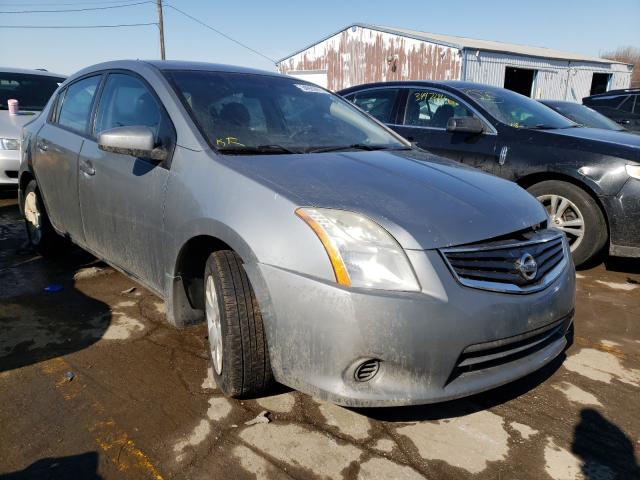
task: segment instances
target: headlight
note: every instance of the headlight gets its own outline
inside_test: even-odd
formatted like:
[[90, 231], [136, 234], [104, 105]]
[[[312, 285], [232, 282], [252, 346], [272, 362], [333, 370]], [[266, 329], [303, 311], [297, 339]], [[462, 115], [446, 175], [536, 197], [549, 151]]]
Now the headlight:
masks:
[[312, 228], [322, 243], [329, 257], [338, 283], [345, 286], [349, 286], [402, 291], [419, 291], [420, 287], [406, 254], [396, 240], [383, 228], [367, 218], [352, 212], [320, 208], [298, 208], [295, 213]]
[[628, 175], [636, 179], [640, 179], [640, 165], [631, 165], [627, 164], [625, 168]]
[[0, 150], [19, 150], [20, 148], [20, 142], [18, 139], [6, 138], [0, 138]]

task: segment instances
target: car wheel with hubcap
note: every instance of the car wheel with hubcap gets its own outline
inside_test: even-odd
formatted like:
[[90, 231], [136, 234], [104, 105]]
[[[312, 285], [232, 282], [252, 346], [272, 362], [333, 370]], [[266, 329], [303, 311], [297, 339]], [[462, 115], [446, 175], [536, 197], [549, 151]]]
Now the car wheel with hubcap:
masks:
[[30, 245], [39, 253], [44, 256], [49, 257], [60, 255], [66, 249], [68, 242], [56, 232], [51, 224], [43, 203], [39, 189], [35, 180], [31, 180], [25, 188], [23, 209], [27, 234]]
[[545, 208], [549, 216], [549, 226], [561, 230], [566, 234], [570, 249], [576, 266], [583, 264], [594, 258], [602, 249], [606, 243], [608, 238], [607, 226], [602, 211], [595, 201], [587, 192], [575, 185], [567, 182], [555, 180], [550, 180], [538, 183], [528, 188], [529, 192], [539, 200]]
[[221, 250], [211, 254], [206, 262], [204, 278], [204, 301], [209, 341], [209, 349], [215, 381], [224, 394], [230, 397], [239, 398], [258, 395], [268, 390], [274, 382], [270, 365], [267, 343], [260, 310], [248, 277], [239, 256], [231, 250]]

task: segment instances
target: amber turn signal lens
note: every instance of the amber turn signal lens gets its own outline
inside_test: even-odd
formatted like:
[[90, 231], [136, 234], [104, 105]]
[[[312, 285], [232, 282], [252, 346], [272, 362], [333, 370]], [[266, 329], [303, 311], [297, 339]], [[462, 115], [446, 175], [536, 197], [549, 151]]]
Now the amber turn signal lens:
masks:
[[307, 213], [303, 209], [299, 208], [294, 213], [307, 223], [319, 238], [327, 253], [334, 271], [337, 283], [344, 286], [350, 286], [351, 283], [349, 275], [343, 260], [337, 248], [331, 240], [322, 226]]

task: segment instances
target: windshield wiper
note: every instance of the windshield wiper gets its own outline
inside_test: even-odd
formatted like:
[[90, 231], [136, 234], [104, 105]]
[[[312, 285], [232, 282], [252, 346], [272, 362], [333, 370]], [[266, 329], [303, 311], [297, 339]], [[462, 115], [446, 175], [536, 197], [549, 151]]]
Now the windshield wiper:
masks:
[[405, 146], [395, 147], [387, 145], [375, 145], [359, 143], [355, 143], [357, 144], [320, 147], [312, 147], [305, 150], [305, 152], [310, 153], [315, 153], [330, 152], [346, 150], [362, 150], [366, 151], [385, 150], [407, 150], [412, 148], [410, 147], [403, 147]]
[[537, 124], [533, 126], [524, 127], [530, 129], [534, 129], [545, 130], [552, 129], [557, 129], [558, 127], [550, 125], [544, 124]]
[[281, 145], [273, 144], [266, 144], [268, 145], [246, 146], [219, 148], [218, 151], [227, 154], [295, 154], [300, 152], [292, 150]]

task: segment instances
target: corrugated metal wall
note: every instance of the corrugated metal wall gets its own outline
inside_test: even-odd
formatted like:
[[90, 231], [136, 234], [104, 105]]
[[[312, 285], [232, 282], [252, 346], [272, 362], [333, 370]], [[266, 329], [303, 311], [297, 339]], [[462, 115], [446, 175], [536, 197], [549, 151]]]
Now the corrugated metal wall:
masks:
[[465, 50], [463, 54], [466, 60], [466, 64], [463, 68], [465, 80], [497, 86], [504, 87], [505, 67], [516, 67], [538, 70], [534, 92], [536, 98], [579, 101], [590, 93], [593, 72], [612, 73], [609, 89], [622, 88], [629, 88], [631, 73], [627, 65], [613, 64], [605, 64], [590, 62], [579, 62], [512, 55], [503, 53]]
[[360, 84], [381, 81], [431, 79], [456, 79], [460, 77], [461, 58], [458, 49], [403, 37], [360, 27], [354, 27], [343, 31], [281, 62], [278, 67], [282, 73], [312, 70], [327, 70], [327, 87], [334, 91]]
[[538, 70], [534, 92], [535, 98], [556, 99], [578, 101], [589, 95], [593, 72], [612, 73], [609, 89], [626, 88], [630, 85], [631, 71], [627, 65], [558, 60], [487, 51], [463, 50], [366, 28], [354, 26], [336, 34], [280, 62], [277, 66], [282, 73], [295, 72], [302, 77], [305, 71], [326, 72], [326, 86], [331, 90], [338, 90], [363, 83], [398, 80], [437, 80], [460, 79], [503, 87], [506, 66]]

